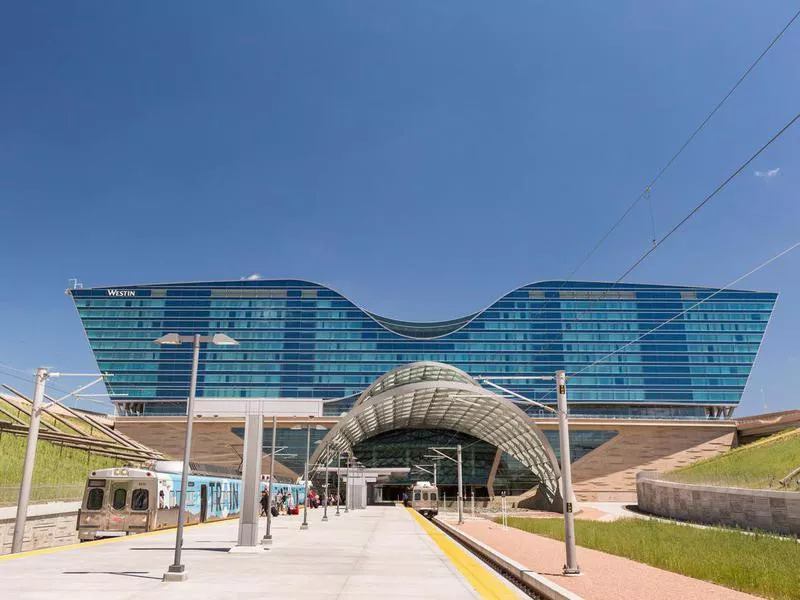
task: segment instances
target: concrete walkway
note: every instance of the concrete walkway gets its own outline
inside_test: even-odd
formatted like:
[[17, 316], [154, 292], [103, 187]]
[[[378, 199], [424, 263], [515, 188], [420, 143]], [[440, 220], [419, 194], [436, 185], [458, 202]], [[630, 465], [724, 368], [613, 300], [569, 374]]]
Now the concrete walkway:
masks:
[[[77, 513], [81, 506], [81, 501], [67, 502], [58, 501], [45, 503], [31, 504], [28, 508], [27, 516], [30, 517], [73, 512]], [[7, 507], [0, 507], [0, 520], [16, 519], [17, 506], [9, 506]]]
[[[578, 559], [583, 575], [576, 577], [564, 577], [561, 572], [564, 561], [564, 543], [510, 527], [506, 531], [499, 525], [484, 519], [470, 519], [458, 528], [504, 555], [518, 562], [587, 600], [624, 600], [635, 599], [658, 600], [708, 600], [753, 600], [759, 597], [732, 590], [728, 588], [653, 567], [622, 557], [586, 548], [579, 547], [577, 553]], [[457, 521], [448, 521], [454, 527]]]
[[[309, 512], [310, 530], [300, 531], [301, 516], [281, 516], [273, 521], [274, 542], [270, 549], [259, 554], [227, 553], [228, 549], [236, 544], [238, 520], [193, 526], [186, 529], [183, 555], [190, 580], [180, 583], [163, 583], [160, 578], [173, 559], [174, 530], [65, 547], [41, 550], [17, 556], [0, 557], [0, 587], [4, 598], [38, 599], [135, 598], [249, 598], [271, 596], [287, 599], [441, 598], [449, 600], [480, 597], [465, 575], [437, 545], [406, 509], [399, 507], [371, 507], [336, 517], [329, 509], [329, 522], [321, 522], [322, 509]], [[510, 586], [482, 564], [482, 577], [493, 577], [493, 585], [508, 594]]]

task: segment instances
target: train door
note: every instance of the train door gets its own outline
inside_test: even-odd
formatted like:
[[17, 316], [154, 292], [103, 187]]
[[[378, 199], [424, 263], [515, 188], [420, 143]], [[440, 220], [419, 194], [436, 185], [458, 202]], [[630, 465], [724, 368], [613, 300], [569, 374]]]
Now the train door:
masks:
[[204, 523], [207, 519], [208, 503], [208, 487], [205, 483], [201, 485], [200, 496], [201, 506], [200, 517], [200, 521]]
[[130, 513], [129, 506], [129, 501], [131, 482], [123, 480], [118, 482], [112, 480], [109, 495], [106, 501], [109, 508], [108, 531], [127, 531], [128, 527], [128, 517]]
[[127, 531], [130, 533], [139, 533], [150, 529], [155, 526], [155, 520], [157, 504], [153, 501], [155, 497], [156, 489], [156, 482], [150, 477], [134, 479], [131, 483], [130, 496], [128, 500], [129, 508], [127, 520]]

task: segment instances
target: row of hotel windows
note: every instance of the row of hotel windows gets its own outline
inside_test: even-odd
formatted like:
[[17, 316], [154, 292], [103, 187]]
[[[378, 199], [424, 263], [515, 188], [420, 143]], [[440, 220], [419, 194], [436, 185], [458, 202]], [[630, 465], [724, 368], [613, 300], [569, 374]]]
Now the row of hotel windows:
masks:
[[[550, 333], [483, 333], [473, 332], [467, 337], [460, 337], [461, 340], [488, 341], [534, 341], [597, 342], [610, 341], [629, 342], [639, 337], [633, 332], [627, 334], [601, 333], [582, 333], [562, 331]], [[354, 338], [345, 334], [332, 331], [299, 331], [291, 333], [279, 333], [244, 331], [233, 334], [239, 342], [254, 340], [340, 340], [353, 339], [357, 341], [371, 338], [368, 334]], [[90, 341], [104, 339], [133, 340], [153, 340], [161, 334], [143, 330], [90, 330], [86, 332]], [[640, 338], [649, 340], [678, 341], [694, 340], [699, 341], [716, 341], [724, 338], [724, 334], [695, 334], [662, 332], [656, 331]], [[761, 335], [735, 334], [737, 336], [728, 336], [733, 341], [749, 341], [760, 343]], [[409, 346], [397, 342], [398, 349], [405, 349]], [[737, 340], [738, 335], [748, 339]], [[175, 333], [185, 333], [179, 330]]]
[[[751, 370], [750, 366], [741, 367], [733, 366], [691, 366], [681, 365], [653, 366], [649, 365], [632, 366], [612, 365], [596, 365], [591, 368], [592, 374], [599, 375], [604, 374], [616, 376], [625, 374], [649, 376], [654, 375], [739, 375], [748, 376]], [[147, 363], [135, 363], [108, 361], [99, 362], [100, 371], [113, 373], [117, 376], [126, 376], [128, 372], [138, 373], [145, 372], [158, 372], [164, 374], [178, 373], [187, 374], [192, 366], [189, 362]], [[287, 371], [282, 366], [272, 363], [226, 363], [222, 364], [206, 363], [199, 369], [203, 373], [281, 372]], [[392, 369], [393, 364], [384, 364], [376, 365], [365, 363], [342, 364], [338, 363], [320, 364], [314, 363], [312, 369], [303, 369], [308, 371], [332, 373], [358, 373], [367, 372], [380, 374]], [[537, 365], [537, 371], [543, 371], [542, 365]]]
[[[88, 319], [84, 323], [85, 329], [90, 330], [144, 329], [161, 330], [168, 328], [186, 329], [191, 328], [210, 331], [224, 329], [252, 329], [268, 331], [278, 329], [359, 329], [360, 323], [324, 321], [309, 321], [302, 324], [313, 323], [316, 327], [288, 327], [296, 322], [234, 321], [167, 321], [98, 320]], [[512, 323], [506, 323], [507, 327], [494, 327], [495, 324], [479, 323], [468, 330], [481, 329], [573, 330], [606, 331], [629, 331], [640, 332], [649, 331], [661, 322], [647, 322], [640, 320], [631, 321], [597, 322], [573, 322], [569, 321]], [[764, 332], [767, 320], [748, 321], [720, 322], [685, 322], [678, 320], [661, 325], [658, 331], [745, 331]]]
[[[636, 378], [632, 377], [586, 377], [582, 375], [571, 380], [571, 388], [579, 387], [618, 386], [655, 386], [680, 387], [716, 387], [743, 388], [746, 382], [746, 377], [741, 378], [655, 377]], [[216, 384], [290, 384], [294, 383], [321, 384], [341, 384], [343, 377], [320, 375], [313, 376], [297, 375], [283, 375], [279, 376], [257, 375], [205, 375], [199, 383], [206, 386]], [[189, 377], [182, 375], [127, 375], [120, 385], [128, 385], [134, 383], [154, 383], [187, 382]], [[368, 374], [358, 380], [363, 381], [375, 378]]]
[[[427, 360], [468, 365], [471, 369], [505, 369], [515, 371], [529, 364], [536, 364], [541, 367], [548, 363], [556, 364], [575, 364], [592, 363], [604, 356], [601, 351], [583, 354], [564, 352], [560, 353], [519, 354], [506, 356], [449, 353], [419, 354], [411, 353], [402, 355], [358, 354], [341, 355], [321, 353], [298, 355], [297, 359], [268, 361], [264, 364], [280, 365], [275, 370], [311, 370], [315, 368], [326, 369], [326, 365], [347, 364], [363, 364], [378, 368], [388, 369], [394, 365]], [[703, 354], [693, 355], [682, 352], [667, 353], [662, 351], [634, 352], [628, 349], [603, 359], [603, 363], [639, 363], [643, 364], [664, 363], [683, 365], [688, 363], [749, 364], [755, 358], [755, 353], [721, 354]], [[257, 363], [256, 359], [236, 361], [224, 356], [216, 360], [202, 355], [204, 365], [215, 364], [227, 365]], [[169, 355], [153, 362], [163, 364], [187, 364], [191, 356], [184, 353]], [[115, 353], [110, 353], [110, 360], [116, 360]], [[137, 359], [137, 363], [148, 364]], [[321, 367], [310, 367], [313, 363]], [[703, 353], [705, 346], [698, 351]]]
[[[670, 307], [665, 310], [654, 310], [641, 307], [633, 311], [607, 311], [595, 308], [578, 311], [569, 310], [541, 311], [511, 315], [502, 315], [489, 312], [477, 316], [471, 321], [463, 321], [455, 324], [423, 323], [402, 324], [402, 328], [438, 328], [457, 327], [470, 322], [547, 321], [576, 320], [661, 320], [681, 316], [687, 319], [700, 320], [722, 317], [727, 320], [738, 321], [749, 319], [752, 314], [770, 314], [770, 310], [725, 311], [708, 307], [685, 311], [681, 311], [679, 307]], [[155, 318], [196, 319], [215, 319], [268, 320], [289, 321], [293, 320], [318, 321], [352, 321], [363, 322], [375, 327], [378, 323], [359, 313], [347, 318], [336, 318], [320, 314], [324, 311], [310, 311], [305, 313], [278, 315], [251, 315], [251, 311], [211, 310], [179, 310], [114, 312], [122, 314], [106, 314], [111, 311], [92, 310], [82, 311], [81, 318], [86, 319], [112, 318], [117, 319]], [[387, 329], [392, 329], [392, 323], [387, 323]]]
[[[594, 362], [604, 356], [600, 353], [580, 354], [516, 355], [525, 356], [525, 360], [511, 360], [511, 355], [499, 361], [481, 361], [480, 355], [412, 354], [403, 355], [397, 360], [388, 357], [381, 365], [388, 370], [398, 364], [428, 360], [460, 364], [466, 364], [470, 371], [483, 369], [517, 371], [529, 364], [535, 364], [539, 368], [545, 368], [549, 363], [557, 369], [559, 365], [570, 364], [582, 365]], [[755, 357], [755, 353], [725, 354], [687, 354], [683, 352], [671, 353], [658, 352], [648, 353], [621, 352], [603, 359], [604, 365], [613, 365], [614, 363], [639, 364], [651, 366], [655, 363], [664, 363], [682, 366], [689, 364], [751, 364]], [[339, 359], [336, 355], [308, 355], [304, 360], [322, 363], [335, 364], [341, 362], [362, 363], [381, 360], [380, 355], [367, 354], [363, 355], [351, 354]], [[173, 354], [165, 359], [156, 361], [162, 364], [188, 364], [190, 357], [185, 354]], [[286, 369], [298, 369], [297, 361], [279, 361], [286, 365]], [[224, 356], [216, 356], [221, 364], [237, 364]], [[214, 363], [214, 357], [207, 357], [201, 354], [205, 365]], [[115, 360], [115, 353], [108, 353], [109, 357], [102, 360]]]
[[[633, 351], [652, 352], [663, 348], [666, 351], [694, 347], [686, 342], [714, 342], [718, 345], [719, 352], [749, 352], [748, 346], [740, 345], [731, 346], [731, 344], [742, 342], [756, 344], [756, 350], [763, 336], [754, 334], [709, 334], [687, 333], [685, 334], [652, 334], [640, 337], [633, 334], [585, 334], [565, 334], [561, 336], [550, 336], [552, 341], [563, 341], [563, 344], [557, 344], [556, 352], [583, 351], [602, 352], [599, 348], [604, 342], [637, 342], [626, 347], [634, 346]], [[710, 346], [706, 346], [699, 352], [714, 352]], [[240, 346], [244, 346], [244, 336], [239, 336]], [[570, 344], [577, 341], [590, 342], [590, 344]], [[89, 340], [94, 340], [96, 336], [92, 335]], [[100, 339], [105, 339], [101, 334]]]
[[[735, 404], [739, 402], [741, 395], [740, 391], [669, 391], [647, 390], [591, 391], [575, 390], [569, 392], [570, 402], [621, 402], [701, 402]], [[259, 387], [250, 388], [242, 387], [228, 388], [206, 387], [198, 386], [198, 396], [220, 398], [261, 398], [337, 398], [357, 395], [364, 387], [301, 387], [283, 386], [279, 388]], [[187, 395], [186, 386], [171, 388], [162, 386], [150, 387], [126, 387], [113, 388], [112, 401], [116, 395], [123, 402], [125, 398], [150, 399], [163, 399], [168, 398], [185, 401]], [[534, 399], [540, 399], [554, 403], [555, 401], [550, 390], [521, 390], [520, 393]]]
[[[447, 362], [451, 360], [473, 360], [485, 351], [504, 355], [503, 361], [516, 361], [511, 357], [523, 352], [535, 353], [548, 352], [560, 355], [564, 352], [588, 352], [605, 353], [619, 350], [619, 344], [566, 344], [548, 343], [538, 344], [509, 342], [500, 344], [488, 343], [478, 343], [398, 344], [382, 342], [353, 342], [333, 343], [321, 342], [300, 343], [296, 342], [247, 342], [245, 352], [238, 351], [245, 345], [219, 350], [214, 347], [201, 347], [201, 355], [204, 360], [220, 360], [224, 361], [243, 360], [276, 360], [279, 355], [257, 351], [262, 350], [307, 351], [306, 356], [315, 360], [346, 361], [381, 360], [408, 362], [419, 360], [437, 360]], [[122, 350], [136, 350], [136, 357], [147, 359], [157, 347], [151, 342], [115, 341], [94, 341], [91, 346], [97, 357], [127, 356]], [[179, 347], [169, 349], [162, 347], [154, 357], [160, 360], [190, 360], [191, 352]], [[651, 344], [630, 344], [620, 351], [620, 355], [654, 352]], [[681, 349], [676, 354], [688, 358], [688, 362], [719, 362], [711, 355], [707, 355], [704, 347], [701, 355], [692, 355]], [[674, 344], [659, 344], [659, 352], [669, 354], [669, 350], [674, 348]], [[376, 354], [375, 351], [401, 351], [396, 354]], [[332, 354], [325, 351], [342, 350], [347, 351]], [[747, 362], [736, 357], [731, 362]]]
[[[629, 376], [593, 377], [581, 375], [571, 378], [571, 386], [605, 386], [622, 385], [626, 386], [649, 385], [721, 387], [743, 387], [748, 377], [694, 377], [690, 375], [670, 377], [656, 376], [633, 377]], [[275, 384], [286, 383], [340, 383], [348, 377], [334, 374], [282, 374], [278, 375], [212, 374], [206, 373], [200, 375], [199, 382], [205, 385], [219, 383], [271, 383]], [[188, 372], [178, 374], [161, 373], [157, 374], [115, 374], [113, 385], [137, 383], [185, 382], [189, 380]], [[360, 374], [359, 381], [373, 380], [383, 371], [368, 372], [365, 368]]]
[[[342, 309], [365, 317], [365, 312], [346, 300], [333, 301], [315, 300], [226, 300], [216, 299], [194, 300], [143, 299], [76, 299], [75, 304], [78, 309], [92, 308], [108, 308], [117, 309], [141, 308], [186, 309], [190, 307], [224, 309], [256, 309], [297, 310]], [[566, 309], [637, 310], [658, 308], [669, 309], [690, 309], [699, 303], [675, 298], [666, 298], [656, 302], [644, 299], [636, 301], [578, 301], [574, 300], [500, 301], [477, 314], [503, 310], [554, 311]], [[774, 300], [770, 297], [760, 301], [753, 298], [743, 298], [739, 301], [710, 300], [699, 305], [705, 310], [723, 308], [727, 310], [771, 310]]]
[[[722, 315], [729, 320], [743, 320], [747, 315], [764, 313], [770, 315], [771, 307], [759, 309], [755, 308], [736, 311], [705, 305], [689, 311], [690, 307], [666, 307], [659, 309], [652, 307], [634, 307], [625, 311], [611, 311], [602, 307], [589, 307], [579, 310], [572, 308], [533, 311], [507, 312], [503, 313], [490, 311], [477, 315], [471, 322], [494, 321], [507, 321], [592, 320], [661, 320], [674, 317], [682, 313], [685, 318], [704, 319]], [[315, 310], [299, 311], [252, 311], [212, 310], [219, 307], [207, 307], [201, 310], [189, 310], [183, 309], [108, 311], [96, 309], [87, 309], [79, 310], [79, 315], [85, 319], [109, 318], [122, 319], [148, 318], [253, 319], [262, 320], [308, 320], [355, 321], [378, 324], [357, 310], [351, 315], [336, 316], [328, 311]], [[407, 327], [434, 328], [460, 324], [468, 321], [462, 321], [455, 324], [429, 323], [411, 323], [402, 325]]]

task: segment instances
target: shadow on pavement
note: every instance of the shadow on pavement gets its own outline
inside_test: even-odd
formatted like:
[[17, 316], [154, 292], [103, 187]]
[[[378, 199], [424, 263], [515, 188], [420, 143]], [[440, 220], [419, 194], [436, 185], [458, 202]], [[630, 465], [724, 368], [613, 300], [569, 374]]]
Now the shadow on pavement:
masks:
[[[229, 552], [231, 547], [183, 547], [181, 551], [200, 551], [223, 552]], [[168, 547], [138, 547], [130, 548], [130, 550], [137, 551], [170, 551], [174, 552], [174, 546]]]
[[81, 575], [92, 574], [97, 574], [116, 575], [150, 579], [159, 580], [163, 579], [161, 577], [153, 576], [145, 574], [148, 572], [133, 572], [129, 571], [125, 572], [97, 571], [98, 572], [86, 571], [66, 571], [62, 574], [77, 574]]

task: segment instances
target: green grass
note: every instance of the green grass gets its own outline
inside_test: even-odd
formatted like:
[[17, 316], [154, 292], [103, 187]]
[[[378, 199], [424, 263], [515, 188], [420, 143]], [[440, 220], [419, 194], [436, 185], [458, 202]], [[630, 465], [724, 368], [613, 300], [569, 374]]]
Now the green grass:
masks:
[[[779, 434], [757, 442], [731, 450], [725, 453], [664, 474], [664, 479], [684, 483], [740, 487], [756, 489], [788, 489], [779, 487], [778, 482], [793, 470], [800, 466], [800, 429]], [[795, 483], [790, 489], [794, 491], [799, 489]]]
[[[625, 557], [653, 566], [749, 593], [777, 599], [800, 599], [800, 542], [761, 535], [749, 535], [733, 530], [705, 529], [645, 519], [622, 519], [612, 522], [577, 520], [575, 524], [578, 545]], [[563, 519], [515, 518], [508, 518], [509, 525], [533, 533], [563, 541]]]
[[[125, 464], [125, 461], [96, 455], [78, 449], [65, 448], [45, 440], [38, 441], [31, 497], [31, 502], [54, 500], [75, 500], [80, 498], [87, 475], [93, 469], [106, 468]], [[0, 436], [0, 506], [16, 505], [18, 488], [20, 482], [27, 441], [26, 437], [5, 433]]]

